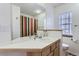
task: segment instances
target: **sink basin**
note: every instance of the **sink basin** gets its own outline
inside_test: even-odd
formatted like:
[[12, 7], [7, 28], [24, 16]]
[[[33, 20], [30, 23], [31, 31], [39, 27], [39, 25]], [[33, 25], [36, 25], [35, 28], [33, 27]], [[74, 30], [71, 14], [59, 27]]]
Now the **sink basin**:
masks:
[[35, 38], [37, 39], [32, 38], [32, 41], [41, 42], [43, 43], [47, 42], [47, 43], [52, 41], [52, 38], [48, 37], [45, 37], [41, 38]]

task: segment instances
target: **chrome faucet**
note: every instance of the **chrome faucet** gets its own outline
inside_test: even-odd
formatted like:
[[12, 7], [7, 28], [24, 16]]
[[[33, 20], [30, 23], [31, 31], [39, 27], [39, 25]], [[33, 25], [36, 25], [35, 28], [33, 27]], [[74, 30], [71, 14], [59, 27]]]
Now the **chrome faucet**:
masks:
[[35, 34], [34, 39], [35, 41], [38, 36], [37, 34], [36, 34]]
[[45, 37], [49, 35], [48, 34], [47, 31], [42, 31], [44, 32], [43, 36]]

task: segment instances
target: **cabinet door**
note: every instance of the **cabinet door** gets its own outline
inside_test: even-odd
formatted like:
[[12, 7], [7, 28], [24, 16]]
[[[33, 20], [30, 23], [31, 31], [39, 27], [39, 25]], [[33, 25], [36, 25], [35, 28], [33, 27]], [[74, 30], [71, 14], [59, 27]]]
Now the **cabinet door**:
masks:
[[57, 47], [54, 51], [54, 56], [59, 56], [59, 49]]
[[58, 41], [55, 43], [56, 49], [55, 47], [54, 54], [55, 56], [59, 56], [60, 52], [60, 41]]
[[50, 53], [50, 46], [45, 48], [44, 48], [42, 52], [42, 55], [45, 56], [49, 55]]
[[54, 52], [52, 52], [47, 56], [53, 56], [54, 54]]
[[55, 47], [55, 43], [54, 43], [50, 46], [51, 48], [51, 52], [55, 49], [56, 45]]
[[58, 40], [55, 44], [55, 45], [58, 49], [60, 46], [60, 40]]

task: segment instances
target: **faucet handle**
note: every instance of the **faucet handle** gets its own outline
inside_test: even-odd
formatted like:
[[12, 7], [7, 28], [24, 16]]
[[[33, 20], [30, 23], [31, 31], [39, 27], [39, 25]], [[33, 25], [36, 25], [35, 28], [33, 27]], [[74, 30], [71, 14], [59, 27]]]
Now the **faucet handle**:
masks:
[[45, 30], [43, 36], [46, 37], [44, 36], [48, 36], [47, 30], [46, 32]]

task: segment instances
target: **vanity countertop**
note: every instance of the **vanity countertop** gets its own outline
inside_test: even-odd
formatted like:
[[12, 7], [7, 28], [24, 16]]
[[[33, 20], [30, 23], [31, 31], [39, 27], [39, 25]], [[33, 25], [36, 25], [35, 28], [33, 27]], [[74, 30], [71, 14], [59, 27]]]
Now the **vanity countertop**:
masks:
[[30, 50], [33, 49], [31, 50], [36, 49], [42, 49], [47, 46], [57, 41], [58, 40], [60, 40], [58, 38], [46, 37], [45, 37], [41, 39], [37, 38], [38, 39], [34, 40], [32, 38], [26, 37], [21, 38], [23, 37], [18, 38], [15, 40], [19, 40], [17, 41], [18, 42], [14, 41], [7, 45], [1, 46], [0, 45], [0, 50], [3, 49], [1, 50], [8, 49], [27, 49], [29, 52], [29, 48]]

